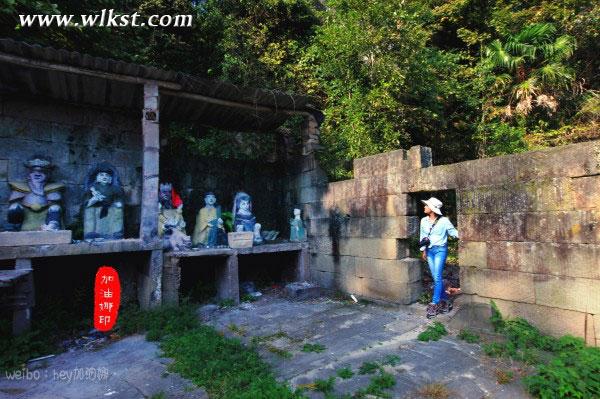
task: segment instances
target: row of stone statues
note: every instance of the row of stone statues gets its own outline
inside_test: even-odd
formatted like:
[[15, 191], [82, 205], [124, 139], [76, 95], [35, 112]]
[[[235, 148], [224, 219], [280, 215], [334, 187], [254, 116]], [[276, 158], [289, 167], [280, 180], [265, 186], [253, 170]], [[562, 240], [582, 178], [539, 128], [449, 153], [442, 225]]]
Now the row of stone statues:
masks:
[[[11, 189], [6, 229], [10, 231], [58, 230], [62, 227], [61, 210], [62, 191], [65, 185], [58, 183], [49, 183], [49, 175], [54, 167], [48, 158], [41, 156], [35, 156], [24, 164], [29, 170], [27, 182], [9, 182]], [[206, 193], [204, 199], [205, 205], [197, 214], [195, 228], [191, 238], [186, 235], [186, 224], [183, 217], [183, 202], [170, 183], [161, 183], [159, 189], [158, 217], [159, 221], [159, 235], [165, 238], [171, 249], [183, 249], [191, 246], [202, 247], [212, 247], [227, 246], [227, 235], [224, 224], [223, 215], [214, 193], [210, 192]], [[84, 182], [83, 215], [84, 240], [107, 239], [119, 239], [124, 237], [123, 219], [124, 193], [116, 168], [106, 162], [101, 162], [89, 171]], [[234, 197], [233, 212], [233, 230], [237, 232], [252, 232], [254, 244], [262, 244], [261, 227], [252, 212], [252, 198], [246, 193], [240, 192]], [[294, 209], [294, 218], [290, 220], [290, 241], [301, 241], [306, 239], [306, 233], [299, 209]]]

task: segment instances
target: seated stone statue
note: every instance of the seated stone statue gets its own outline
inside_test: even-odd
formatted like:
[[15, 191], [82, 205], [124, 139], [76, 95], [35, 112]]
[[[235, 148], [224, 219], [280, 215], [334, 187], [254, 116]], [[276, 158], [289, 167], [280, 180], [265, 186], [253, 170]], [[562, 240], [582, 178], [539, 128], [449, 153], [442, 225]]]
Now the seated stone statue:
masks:
[[261, 225], [256, 222], [256, 218], [252, 213], [252, 201], [250, 196], [246, 193], [242, 192], [238, 192], [235, 197], [233, 210], [234, 220], [233, 226], [236, 232], [253, 232], [254, 236], [253, 240], [255, 244], [260, 244], [264, 241], [261, 235]]
[[101, 162], [91, 169], [86, 178], [85, 184], [84, 203], [84, 239], [88, 240], [99, 239], [119, 239], [123, 238], [124, 232], [124, 219], [123, 215], [124, 193], [122, 189], [117, 171], [110, 163], [105, 162]]
[[290, 241], [306, 241], [306, 232], [305, 227], [301, 218], [301, 210], [295, 207], [294, 211], [294, 218], [290, 219]]
[[204, 198], [205, 206], [198, 212], [192, 240], [192, 244], [195, 246], [199, 246], [214, 247], [222, 245], [227, 245], [227, 237], [221, 216], [221, 207], [216, 204], [216, 198], [215, 194], [211, 192], [207, 192]]
[[172, 183], [161, 183], [159, 186], [159, 223], [158, 228], [159, 236], [163, 238], [163, 247], [167, 250], [184, 250], [191, 247], [191, 239], [186, 233], [185, 228], [186, 224], [183, 218], [183, 203], [180, 197], [173, 188]]
[[26, 182], [8, 182], [11, 189], [6, 229], [10, 231], [57, 230], [61, 229], [61, 208], [60, 204], [62, 199], [61, 191], [65, 188], [62, 183], [48, 183], [50, 171], [54, 168], [50, 160], [42, 156], [35, 156], [23, 164], [28, 168], [29, 172]]

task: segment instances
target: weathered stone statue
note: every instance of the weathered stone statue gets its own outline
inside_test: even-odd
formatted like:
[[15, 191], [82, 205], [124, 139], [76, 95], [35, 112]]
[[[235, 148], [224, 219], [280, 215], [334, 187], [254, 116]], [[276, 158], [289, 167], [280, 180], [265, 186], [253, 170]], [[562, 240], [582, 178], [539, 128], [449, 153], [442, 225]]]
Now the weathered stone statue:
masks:
[[186, 233], [185, 228], [186, 224], [182, 216], [183, 208], [183, 203], [180, 197], [173, 188], [172, 183], [161, 183], [159, 186], [159, 227], [158, 225], [159, 236], [163, 238], [164, 248], [168, 250], [184, 250], [191, 247], [191, 239]]
[[89, 171], [85, 182], [84, 205], [84, 239], [88, 240], [97, 239], [119, 239], [123, 238], [124, 232], [123, 214], [124, 198], [124, 194], [117, 171], [109, 162], [101, 162]]
[[10, 231], [57, 230], [61, 229], [61, 208], [60, 204], [62, 199], [61, 191], [65, 188], [62, 183], [48, 183], [50, 173], [54, 166], [48, 158], [36, 155], [23, 164], [30, 170], [26, 182], [8, 182], [11, 189], [6, 229]]
[[259, 244], [263, 242], [260, 231], [262, 226], [256, 222], [256, 218], [252, 213], [252, 201], [250, 196], [246, 193], [242, 192], [238, 192], [235, 197], [233, 210], [234, 220], [234, 229], [238, 232], [244, 231], [249, 232], [253, 232], [254, 236], [253, 240], [255, 244]]
[[201, 246], [214, 247], [222, 245], [227, 245], [227, 240], [223, 222], [221, 215], [221, 206], [217, 204], [215, 193], [207, 192], [204, 198], [205, 206], [198, 212], [192, 240], [192, 244], [195, 246]]
[[301, 218], [301, 209], [295, 208], [293, 212], [294, 214], [294, 218], [290, 219], [290, 241], [306, 241], [306, 232], [304, 224]]

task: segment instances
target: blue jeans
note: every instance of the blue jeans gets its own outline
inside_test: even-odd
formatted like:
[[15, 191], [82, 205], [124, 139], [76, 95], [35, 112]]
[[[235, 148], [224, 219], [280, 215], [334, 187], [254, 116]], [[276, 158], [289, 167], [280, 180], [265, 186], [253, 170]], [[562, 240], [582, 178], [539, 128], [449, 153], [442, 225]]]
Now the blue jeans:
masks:
[[446, 260], [448, 251], [447, 246], [432, 246], [431, 248], [427, 248], [427, 261], [433, 278], [434, 284], [432, 303], [437, 304], [442, 300], [446, 300], [448, 298], [443, 287], [443, 282], [442, 275]]

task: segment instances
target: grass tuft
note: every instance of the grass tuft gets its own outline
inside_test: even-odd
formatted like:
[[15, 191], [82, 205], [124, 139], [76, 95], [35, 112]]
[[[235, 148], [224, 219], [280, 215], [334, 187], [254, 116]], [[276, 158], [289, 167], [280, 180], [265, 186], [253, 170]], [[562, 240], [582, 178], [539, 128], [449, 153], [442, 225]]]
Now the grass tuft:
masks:
[[436, 321], [432, 325], [428, 326], [426, 330], [420, 333], [417, 338], [420, 341], [425, 341], [423, 342], [432, 341], [437, 341], [443, 336], [448, 334], [443, 324]]

